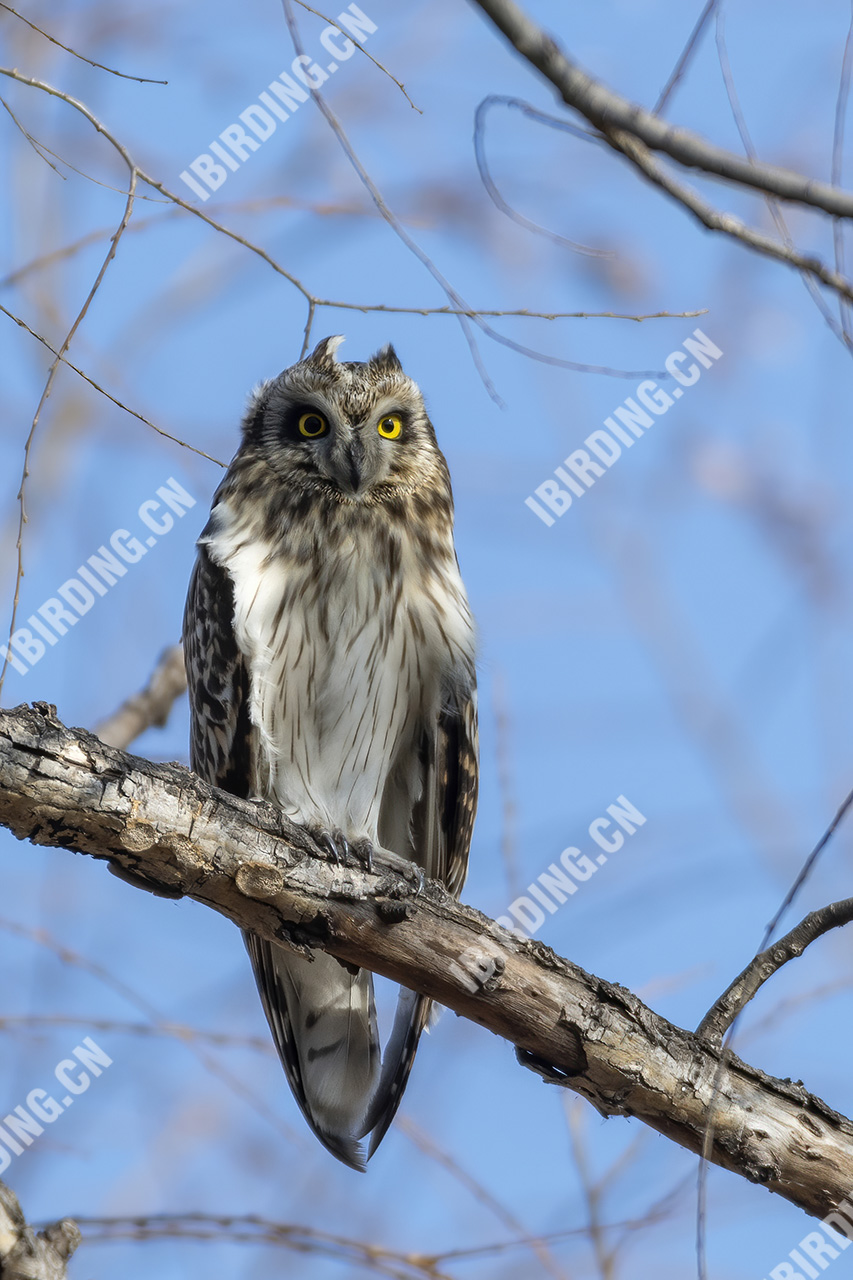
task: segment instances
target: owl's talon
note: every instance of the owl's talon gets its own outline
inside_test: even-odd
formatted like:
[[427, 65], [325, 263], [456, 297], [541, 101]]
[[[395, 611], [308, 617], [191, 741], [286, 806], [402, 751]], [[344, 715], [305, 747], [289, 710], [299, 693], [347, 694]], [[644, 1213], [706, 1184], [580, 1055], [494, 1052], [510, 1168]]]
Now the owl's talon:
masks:
[[333, 861], [338, 865], [345, 865], [350, 855], [350, 845], [341, 831], [329, 831], [325, 830], [319, 833], [318, 842], [324, 845], [331, 853]]
[[373, 859], [374, 849], [372, 843], [366, 839], [360, 839], [352, 844], [352, 852], [355, 857], [363, 866], [368, 873], [372, 874], [374, 869]]
[[415, 873], [414, 882], [416, 885], [413, 896], [418, 897], [423, 891], [426, 879], [425, 873], [423, 868], [417, 865], [413, 868]]

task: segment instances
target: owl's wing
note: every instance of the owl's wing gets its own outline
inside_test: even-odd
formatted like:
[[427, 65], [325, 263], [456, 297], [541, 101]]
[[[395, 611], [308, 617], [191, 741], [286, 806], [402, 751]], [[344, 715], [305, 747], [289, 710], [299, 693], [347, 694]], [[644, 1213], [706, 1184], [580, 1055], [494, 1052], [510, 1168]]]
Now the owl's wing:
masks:
[[427, 873], [442, 880], [454, 897], [459, 897], [467, 875], [469, 852], [477, 806], [479, 771], [476, 690], [472, 688], [465, 696], [457, 695], [446, 702], [438, 722], [435, 772], [438, 819], [437, 830], [429, 835], [430, 843], [436, 846], [429, 859], [436, 864], [434, 870], [426, 866]]
[[[392, 836], [404, 829], [409, 833], [409, 856], [421, 866], [428, 877], [441, 880], [457, 898], [465, 882], [478, 794], [478, 741], [476, 689], [473, 681], [462, 691], [457, 684], [446, 690], [437, 724], [423, 726], [418, 757], [421, 789], [413, 810], [410, 803], [411, 771], [408, 786], [393, 786], [395, 779], [389, 779], [380, 820], [380, 839], [393, 851], [403, 853], [403, 846], [388, 842], [383, 830]], [[375, 1151], [395, 1116], [412, 1067], [420, 1037], [429, 1020], [431, 999], [401, 987], [392, 1031], [383, 1055], [381, 1076], [369, 1109], [363, 1134], [371, 1133], [368, 1159]]]
[[[243, 937], [251, 959], [260, 997], [288, 1082], [305, 1117], [321, 1142], [341, 1160], [356, 1169], [364, 1169], [364, 1156], [352, 1130], [358, 1126], [377, 1081], [380, 1052], [371, 974], [363, 969], [353, 972], [333, 957], [316, 951], [311, 961], [244, 930]], [[201, 776], [230, 793], [247, 799], [257, 793], [256, 769], [259, 747], [257, 733], [249, 717], [250, 674], [234, 633], [234, 594], [231, 576], [211, 559], [202, 539], [189, 590], [184, 622], [184, 645], [191, 713], [191, 768]]]
[[209, 782], [235, 795], [245, 798], [251, 794], [256, 734], [249, 719], [249, 680], [244, 658], [234, 634], [234, 594], [230, 576], [212, 560], [204, 545], [200, 543], [188, 593], [183, 626], [183, 640], [190, 706], [191, 744], [190, 752], [191, 768]]

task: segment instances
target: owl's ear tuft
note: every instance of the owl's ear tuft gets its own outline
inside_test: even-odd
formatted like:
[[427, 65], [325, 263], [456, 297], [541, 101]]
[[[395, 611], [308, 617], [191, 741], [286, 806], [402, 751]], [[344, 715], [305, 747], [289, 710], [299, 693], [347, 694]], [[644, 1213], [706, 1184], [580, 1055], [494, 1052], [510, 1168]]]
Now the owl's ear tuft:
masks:
[[334, 365], [337, 361], [336, 353], [338, 348], [345, 340], [344, 335], [336, 335], [325, 338], [318, 343], [311, 355], [307, 358], [309, 363], [329, 366]]
[[245, 438], [252, 439], [258, 437], [262, 427], [265, 411], [269, 398], [270, 390], [273, 384], [270, 379], [257, 384], [250, 393], [242, 424], [242, 431]]
[[371, 357], [369, 361], [369, 369], [379, 374], [403, 374], [402, 366], [392, 344], [388, 343]]

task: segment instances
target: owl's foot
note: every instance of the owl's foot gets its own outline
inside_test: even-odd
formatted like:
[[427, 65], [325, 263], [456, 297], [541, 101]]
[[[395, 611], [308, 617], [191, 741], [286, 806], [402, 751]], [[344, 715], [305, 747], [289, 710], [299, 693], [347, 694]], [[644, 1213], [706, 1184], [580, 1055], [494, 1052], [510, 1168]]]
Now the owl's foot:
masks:
[[373, 855], [374, 851], [372, 843], [366, 837], [353, 842], [350, 847], [353, 854], [367, 872], [372, 873], [374, 869], [373, 862]]
[[357, 864], [370, 873], [373, 871], [373, 846], [369, 840], [362, 838], [350, 843], [341, 830], [320, 830], [314, 834], [317, 842], [326, 848], [331, 853], [333, 861], [340, 866]]
[[350, 856], [350, 846], [344, 834], [339, 830], [321, 830], [315, 833], [315, 837], [318, 843], [326, 848], [331, 853], [333, 861], [338, 865], [346, 865]]

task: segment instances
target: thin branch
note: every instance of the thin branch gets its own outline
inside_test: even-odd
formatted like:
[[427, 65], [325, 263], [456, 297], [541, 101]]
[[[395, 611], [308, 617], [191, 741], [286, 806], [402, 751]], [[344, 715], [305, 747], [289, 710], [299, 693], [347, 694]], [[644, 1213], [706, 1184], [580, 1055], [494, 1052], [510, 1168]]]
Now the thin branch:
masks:
[[82, 1239], [84, 1244], [107, 1243], [119, 1240], [148, 1241], [162, 1239], [176, 1239], [272, 1245], [309, 1255], [320, 1256], [400, 1280], [451, 1280], [447, 1272], [438, 1270], [422, 1255], [398, 1252], [369, 1242], [317, 1230], [304, 1225], [282, 1223], [253, 1214], [235, 1215], [216, 1215], [204, 1213], [178, 1213], [117, 1217], [78, 1217], [74, 1220], [82, 1229]]
[[733, 215], [717, 211], [694, 191], [673, 177], [652, 155], [648, 148], [632, 134], [614, 129], [609, 135], [614, 147], [623, 152], [648, 179], [685, 207], [699, 222], [710, 230], [721, 233], [768, 257], [787, 264], [813, 276], [845, 298], [853, 299], [853, 282], [829, 268], [818, 258], [809, 254], [804, 254], [749, 227]]
[[545, 236], [556, 244], [583, 255], [611, 259], [617, 257], [613, 251], [586, 246], [551, 231], [521, 214], [506, 201], [492, 178], [485, 151], [485, 118], [492, 106], [501, 105], [517, 109], [538, 123], [578, 136], [588, 141], [603, 141], [600, 135], [581, 130], [567, 122], [539, 111], [523, 100], [501, 95], [489, 95], [478, 104], [475, 114], [474, 135], [474, 152], [479, 175], [487, 194], [498, 209], [518, 225], [537, 234]]
[[711, 1008], [697, 1027], [696, 1036], [720, 1046], [725, 1033], [744, 1007], [754, 996], [765, 982], [790, 960], [799, 957], [811, 943], [830, 930], [853, 921], [853, 897], [827, 905], [810, 913], [790, 932], [754, 957]]
[[833, 836], [853, 804], [853, 789], [845, 798], [825, 831], [809, 854], [795, 880], [766, 929], [760, 950], [765, 947], [785, 912], [792, 903], [811, 872], [818, 858]]
[[[836, 106], [833, 139], [831, 178], [834, 187], [842, 183], [844, 134], [853, 62], [853, 5], [851, 5], [851, 17], [844, 48]], [[841, 274], [845, 268], [844, 228], [841, 219], [835, 218], [833, 222], [833, 232], [836, 270]], [[853, 330], [849, 305], [840, 298], [839, 303], [840, 320], [847, 344], [853, 343]]]
[[707, 22], [717, 5], [718, 0], [707, 0], [705, 7], [699, 17], [659, 97], [652, 110], [652, 114], [656, 116], [661, 115], [674, 89], [684, 76], [687, 64], [698, 46], [698, 42]]
[[76, 365], [63, 356], [41, 335], [35, 331], [19, 317], [0, 304], [0, 311], [39, 342], [65, 365], [112, 403], [140, 421], [164, 438], [224, 468], [227, 464], [168, 432], [115, 397]]
[[276, 1051], [270, 1038], [221, 1032], [206, 1031], [182, 1023], [162, 1023], [130, 1022], [109, 1018], [62, 1015], [27, 1015], [13, 1016], [1, 1015], [0, 1020], [0, 1033], [16, 1034], [21, 1029], [35, 1032], [40, 1029], [70, 1026], [78, 1026], [97, 1031], [151, 1038], [171, 1038], [219, 1047], [248, 1049], [266, 1055], [274, 1055]]
[[[706, 1234], [708, 1162], [713, 1160], [712, 1152], [716, 1136], [715, 1132], [722, 1100], [724, 1071], [732, 1051], [730, 1047], [743, 1006], [751, 996], [747, 995], [739, 1008], [735, 1008], [731, 1018], [727, 1018], [724, 1012], [716, 1013], [716, 1006], [710, 1010], [703, 1022], [708, 1024], [708, 1031], [713, 1040], [713, 1027], [718, 1019], [729, 1028], [713, 1083], [711, 1099], [708, 1109], [697, 1180], [697, 1222], [696, 1243], [699, 1280], [706, 1280], [707, 1273], [706, 1250]], [[756, 957], [741, 977], [747, 974], [755, 960], [760, 959], [780, 920], [802, 887], [821, 853], [832, 837], [853, 803], [853, 790], [844, 800], [827, 828], [805, 861], [793, 884], [766, 929]], [[721, 998], [724, 1003], [728, 992]], [[808, 916], [802, 925], [812, 918]]]
[[[0, 928], [14, 936], [25, 938], [53, 953], [64, 964], [68, 964], [90, 975], [151, 1020], [153, 1031], [183, 1043], [208, 1073], [221, 1081], [232, 1094], [245, 1102], [278, 1133], [298, 1148], [301, 1144], [301, 1136], [274, 1112], [265, 1100], [254, 1091], [239, 1074], [230, 1071], [201, 1047], [204, 1038], [195, 1036], [192, 1031], [167, 1019], [150, 1000], [132, 987], [113, 972], [73, 950], [53, 937], [45, 929], [32, 929], [17, 922], [0, 918]], [[114, 868], [117, 875], [121, 868]], [[5, 1279], [0, 1272], [0, 1280]]]
[[24, 447], [24, 458], [18, 495], [19, 511], [18, 532], [16, 541], [17, 567], [14, 597], [8, 635], [9, 639], [0, 676], [0, 695], [9, 663], [9, 646], [14, 633], [20, 599], [21, 583], [24, 575], [23, 538], [24, 528], [28, 520], [26, 508], [26, 483], [28, 478], [31, 451], [41, 413], [50, 395], [56, 374], [77, 330], [84, 319], [114, 257], [122, 234], [129, 222], [132, 213], [137, 182], [137, 173], [125, 149], [119, 148], [130, 169], [130, 177], [124, 212], [93, 284], [89, 290], [50, 367], [32, 422]]
[[61, 173], [57, 165], [47, 158], [44, 153], [47, 149], [33, 137], [18, 118], [4, 98], [0, 97], [0, 104], [5, 110], [19, 131], [41, 160], [45, 162], [62, 180], [66, 180], [65, 175]]
[[601, 1220], [601, 1184], [593, 1178], [587, 1155], [583, 1126], [586, 1112], [581, 1111], [582, 1104], [579, 1099], [566, 1099], [565, 1111], [567, 1118], [571, 1148], [583, 1193], [590, 1230], [590, 1240], [600, 1280], [613, 1280], [615, 1258], [613, 1249], [608, 1246], [605, 1232]]
[[397, 86], [412, 108], [419, 114], [423, 115], [423, 111], [416, 106], [407, 92], [403, 84], [381, 63], [368, 52], [358, 40], [348, 32], [344, 31], [337, 22], [313, 8], [303, 0], [295, 0], [299, 5], [309, 12], [319, 17], [328, 24], [335, 28], [390, 79]]
[[543, 1270], [557, 1280], [565, 1280], [565, 1274], [543, 1238], [529, 1233], [514, 1212], [509, 1209], [485, 1187], [448, 1152], [441, 1148], [434, 1139], [404, 1114], [397, 1124], [418, 1149], [442, 1167], [482, 1205], [494, 1215], [514, 1236], [513, 1245], [527, 1247], [538, 1258]]
[[[746, 155], [752, 163], [757, 163], [757, 156], [738, 97], [725, 40], [723, 11], [717, 13], [715, 37], [718, 59], [731, 112]], [[822, 295], [814, 278], [807, 272], [801, 272], [801, 279], [811, 299], [829, 328], [848, 350], [853, 352], [853, 345], [842, 327], [835, 318], [826, 299]], [[766, 205], [782, 242], [788, 250], [794, 250], [794, 243], [778, 201], [769, 195], [764, 195]], [[835, 261], [836, 270], [842, 272], [843, 260], [836, 252]], [[844, 307], [843, 299], [839, 298], [839, 307]]]
[[[357, 176], [370, 195], [382, 217], [405, 246], [428, 271], [453, 305], [476, 368], [490, 396], [499, 406], [503, 404], [486, 369], [467, 318], [470, 310], [461, 296], [450, 283], [432, 260], [407, 231], [388, 205], [359, 158], [339, 120], [316, 88], [310, 87], [309, 91], [335, 134]], [[475, 313], [473, 318], [478, 328], [498, 343], [541, 363], [580, 372], [599, 374], [607, 376], [633, 379], [660, 375], [658, 371], [619, 370], [603, 366], [584, 364], [548, 355], [520, 344], [500, 333]], [[304, 53], [289, 0], [282, 0], [285, 16], [296, 51], [300, 56]]]
[[132, 75], [116, 70], [82, 55], [50, 34], [42, 28], [32, 22], [10, 6], [0, 0], [0, 7], [12, 14], [50, 42], [54, 44], [95, 68], [103, 70], [118, 77], [132, 80], [143, 83], [167, 85], [168, 81]]

